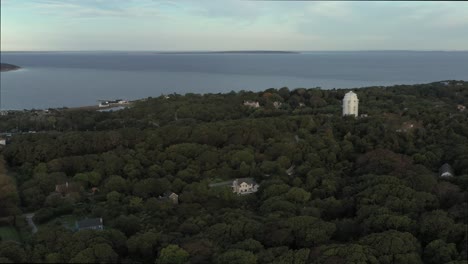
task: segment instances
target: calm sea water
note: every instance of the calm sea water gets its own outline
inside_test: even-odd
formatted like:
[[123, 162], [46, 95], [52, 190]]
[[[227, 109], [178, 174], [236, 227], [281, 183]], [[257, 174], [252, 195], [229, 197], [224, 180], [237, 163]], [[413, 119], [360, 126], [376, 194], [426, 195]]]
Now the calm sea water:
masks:
[[41, 53], [1, 52], [1, 62], [14, 64], [24, 68], [19, 71], [1, 73], [2, 109], [21, 109], [92, 105], [99, 99], [116, 99], [120, 98], [129, 100], [173, 93], [214, 93], [244, 90], [258, 91], [273, 87], [278, 88], [286, 86], [292, 89], [300, 87], [308, 88], [320, 86], [324, 89], [423, 83], [450, 79], [468, 80], [468, 52], [306, 52], [299, 54], [161, 54], [146, 52], [82, 52], [78, 53], [54, 52]]

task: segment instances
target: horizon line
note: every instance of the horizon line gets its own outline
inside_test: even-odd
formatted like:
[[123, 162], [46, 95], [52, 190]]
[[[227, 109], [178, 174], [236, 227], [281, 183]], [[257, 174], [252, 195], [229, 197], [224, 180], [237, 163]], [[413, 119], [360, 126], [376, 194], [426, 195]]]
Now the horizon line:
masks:
[[360, 49], [352, 50], [298, 50], [276, 49], [251, 49], [229, 50], [125, 50], [111, 49], [101, 50], [97, 49], [95, 50], [0, 50], [0, 54], [2, 52], [373, 52], [371, 51], [389, 52], [408, 51], [415, 52], [467, 52], [468, 49], [464, 50], [450, 49], [452, 50], [436, 49], [423, 49], [419, 50], [411, 49], [366, 49], [358, 50]]

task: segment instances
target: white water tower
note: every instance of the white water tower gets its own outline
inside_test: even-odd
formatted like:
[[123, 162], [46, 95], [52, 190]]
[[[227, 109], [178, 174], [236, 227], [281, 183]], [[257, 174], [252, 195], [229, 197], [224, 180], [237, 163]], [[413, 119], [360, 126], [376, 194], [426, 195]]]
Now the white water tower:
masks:
[[357, 96], [353, 91], [349, 91], [351, 92], [346, 93], [344, 98], [343, 99], [343, 116], [350, 115], [354, 115], [356, 118], [358, 115], [358, 107], [359, 101]]

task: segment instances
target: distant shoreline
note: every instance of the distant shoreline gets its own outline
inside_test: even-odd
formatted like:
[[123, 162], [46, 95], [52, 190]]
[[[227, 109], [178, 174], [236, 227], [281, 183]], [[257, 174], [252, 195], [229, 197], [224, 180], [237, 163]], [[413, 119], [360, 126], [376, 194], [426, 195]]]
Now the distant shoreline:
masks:
[[[124, 108], [131, 107], [136, 103], [141, 101], [145, 101], [149, 98], [155, 98], [159, 96], [149, 96], [147, 97], [142, 97], [137, 99], [129, 100], [128, 103], [123, 105], [119, 104], [112, 104], [107, 106], [91, 105], [85, 104], [77, 106], [46, 107], [42, 108], [6, 109], [2, 109], [0, 112], [0, 116], [2, 111], [4, 112], [43, 111], [84, 111], [89, 111], [108, 110], [113, 108], [117, 108], [124, 107]], [[383, 89], [393, 87], [403, 86], [426, 85], [432, 84], [433, 85], [440, 85], [449, 86], [447, 85], [460, 86], [464, 84], [464, 83], [468, 83], [468, 80], [444, 80], [442, 81], [430, 82], [426, 83], [404, 84], [380, 85], [367, 86], [357, 87], [335, 88], [333, 89], [338, 90], [344, 90], [346, 91], [351, 90], [371, 88], [376, 88]], [[182, 93], [177, 95], [184, 96], [192, 93]], [[204, 93], [194, 93], [200, 95], [204, 95]], [[324, 90], [333, 90], [331, 89], [326, 89], [318, 88]], [[220, 94], [227, 94], [227, 92], [223, 92]], [[206, 93], [209, 94], [217, 94], [215, 93]], [[305, 89], [313, 89], [312, 87]], [[102, 112], [108, 112], [106, 111], [99, 111]], [[168, 99], [169, 97], [165, 98]]]
[[0, 72], [4, 72], [13, 71], [21, 69], [21, 67], [15, 65], [4, 63], [0, 63]]
[[9, 53], [139, 53], [168, 54], [209, 54], [232, 53], [236, 54], [243, 53], [267, 53], [265, 54], [274, 53], [284, 53], [291, 54], [314, 53], [330, 53], [328, 52], [346, 53], [363, 52], [361, 53], [376, 52], [390, 53], [407, 52], [427, 52], [431, 53], [436, 52], [455, 52], [453, 53], [461, 52], [463, 53], [468, 52], [468, 50], [294, 50], [290, 51], [286, 50], [238, 50], [216, 51], [204, 50], [206, 51], [198, 50], [193, 51], [185, 50], [165, 50], [118, 50], [27, 50], [29, 51], [21, 50], [9, 50], [0, 52], [8, 54]]
[[8, 54], [20, 53], [23, 54], [143, 54], [166, 55], [175, 55], [206, 54], [302, 54], [302, 51], [289, 51], [267, 50], [241, 50], [237, 51], [233, 50], [231, 51], [3, 51], [3, 53]]
[[152, 52], [150, 53], [159, 54], [300, 54], [300, 52], [292, 51], [209, 51], [205, 52], [195, 51], [188, 51], [184, 52]]

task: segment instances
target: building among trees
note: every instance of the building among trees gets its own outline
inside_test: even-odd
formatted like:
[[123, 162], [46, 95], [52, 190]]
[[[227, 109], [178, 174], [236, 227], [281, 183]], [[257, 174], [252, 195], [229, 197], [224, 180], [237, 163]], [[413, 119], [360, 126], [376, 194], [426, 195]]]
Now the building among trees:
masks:
[[253, 108], [259, 108], [260, 106], [258, 101], [244, 101], [243, 105], [246, 106]]
[[440, 177], [450, 177], [454, 176], [453, 171], [453, 169], [451, 167], [447, 162], [440, 167], [439, 172]]
[[103, 222], [102, 218], [89, 218], [91, 219], [86, 219], [79, 221], [76, 222], [76, 229], [79, 230], [91, 229], [94, 230], [103, 230]]
[[178, 195], [175, 193], [170, 191], [166, 191], [163, 195], [164, 196], [159, 196], [160, 201], [161, 200], [165, 200], [170, 201], [174, 204], [178, 204]]
[[350, 115], [354, 115], [356, 118], [358, 115], [358, 107], [359, 101], [357, 95], [353, 92], [351, 91], [347, 93], [346, 94], [343, 99], [343, 116]]
[[252, 193], [257, 192], [259, 186], [255, 181], [253, 178], [238, 178], [240, 179], [235, 179], [232, 186], [233, 188], [233, 192], [239, 194], [248, 194]]

